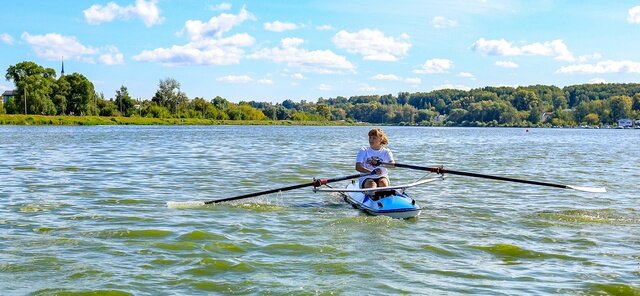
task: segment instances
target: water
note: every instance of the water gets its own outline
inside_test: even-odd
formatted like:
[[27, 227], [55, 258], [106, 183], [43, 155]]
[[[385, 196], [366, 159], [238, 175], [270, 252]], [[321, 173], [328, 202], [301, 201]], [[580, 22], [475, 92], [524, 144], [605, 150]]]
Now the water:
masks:
[[[310, 295], [419, 294], [550, 295], [640, 295], [640, 222], [638, 185], [640, 181], [640, 130], [445, 128], [386, 127], [398, 163], [421, 165], [442, 165], [450, 169], [572, 185], [607, 187], [608, 193], [590, 193], [451, 175], [444, 181], [409, 190], [424, 210], [418, 219], [402, 220], [367, 216], [347, 205], [336, 195], [300, 189], [262, 197], [192, 209], [166, 209], [166, 201], [209, 200], [310, 182], [314, 177], [332, 178], [354, 174], [355, 153], [366, 142], [367, 127], [227, 126], [115, 126], [93, 127], [0, 126], [0, 289], [3, 295], [132, 295], [291, 294]], [[424, 172], [397, 169], [392, 171], [392, 183], [410, 182], [424, 176]]]

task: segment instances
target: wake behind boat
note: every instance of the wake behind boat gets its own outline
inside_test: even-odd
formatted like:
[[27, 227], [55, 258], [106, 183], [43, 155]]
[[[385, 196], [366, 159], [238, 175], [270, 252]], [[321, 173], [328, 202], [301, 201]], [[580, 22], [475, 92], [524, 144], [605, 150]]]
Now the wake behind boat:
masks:
[[417, 217], [421, 212], [421, 207], [404, 191], [408, 188], [444, 179], [441, 177], [421, 180], [413, 183], [401, 185], [375, 188], [360, 188], [356, 181], [352, 181], [345, 189], [329, 188], [314, 188], [314, 191], [329, 192], [336, 192], [340, 193], [346, 202], [368, 214], [375, 216], [381, 215], [399, 219], [404, 219]]

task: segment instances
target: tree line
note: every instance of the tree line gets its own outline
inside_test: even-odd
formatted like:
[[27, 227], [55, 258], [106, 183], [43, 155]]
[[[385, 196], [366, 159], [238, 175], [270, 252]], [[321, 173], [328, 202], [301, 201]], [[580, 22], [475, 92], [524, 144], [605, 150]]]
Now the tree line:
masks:
[[121, 86], [110, 99], [105, 98], [104, 94], [96, 92], [92, 83], [84, 76], [78, 73], [57, 77], [55, 70], [43, 67], [33, 62], [26, 61], [8, 67], [5, 78], [14, 83], [17, 94], [2, 105], [0, 113], [17, 114], [65, 115], [80, 116], [86, 115], [167, 118], [202, 118], [220, 120], [250, 120], [343, 121], [403, 125], [449, 126], [539, 126], [614, 125], [622, 118], [640, 119], [640, 84], [631, 83], [621, 84], [610, 83], [573, 85], [562, 88], [542, 85], [515, 87], [487, 87], [469, 90], [447, 89], [413, 93], [402, 92], [395, 96], [391, 94], [327, 98], [320, 98], [315, 102], [286, 100], [281, 103], [246, 101], [234, 103], [220, 96], [209, 99], [197, 97], [190, 99], [180, 88], [180, 83], [172, 78], [161, 79], [154, 97], [144, 99], [131, 97], [126, 86]]

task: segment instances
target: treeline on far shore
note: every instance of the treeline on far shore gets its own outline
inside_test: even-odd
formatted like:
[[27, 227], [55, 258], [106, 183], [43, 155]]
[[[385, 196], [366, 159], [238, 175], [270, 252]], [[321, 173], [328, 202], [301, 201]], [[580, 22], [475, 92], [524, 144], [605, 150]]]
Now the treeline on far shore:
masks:
[[[468, 90], [447, 89], [413, 93], [401, 92], [396, 95], [391, 94], [327, 98], [318, 98], [316, 102], [285, 100], [281, 103], [262, 102], [255, 100], [233, 103], [219, 96], [208, 99], [199, 97], [191, 98], [181, 91], [179, 82], [171, 78], [160, 79], [156, 94], [151, 98], [131, 98], [125, 85], [116, 90], [113, 97], [107, 98], [101, 93], [96, 93], [90, 80], [78, 73], [57, 77], [55, 70], [25, 61], [9, 67], [4, 78], [14, 83], [15, 88], [0, 101], [0, 114], [14, 115], [21, 114], [31, 116], [26, 118], [1, 116], [0, 124], [180, 124], [187, 122], [198, 124], [224, 124], [228, 122], [242, 122], [266, 124], [302, 124], [306, 122], [340, 124], [364, 123], [397, 125], [446, 126], [615, 126], [620, 119], [640, 119], [640, 84], [629, 83], [584, 84], [562, 87], [540, 85], [513, 87], [486, 87]], [[45, 116], [62, 116], [49, 118]]]

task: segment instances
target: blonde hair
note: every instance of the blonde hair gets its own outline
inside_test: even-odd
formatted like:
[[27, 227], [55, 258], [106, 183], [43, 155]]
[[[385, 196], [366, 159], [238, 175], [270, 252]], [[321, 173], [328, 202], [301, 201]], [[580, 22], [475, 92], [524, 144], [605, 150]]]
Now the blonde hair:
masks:
[[381, 144], [383, 145], [387, 145], [389, 144], [389, 140], [387, 136], [382, 129], [378, 128], [374, 128], [369, 131], [368, 136], [378, 136], [382, 139]]

